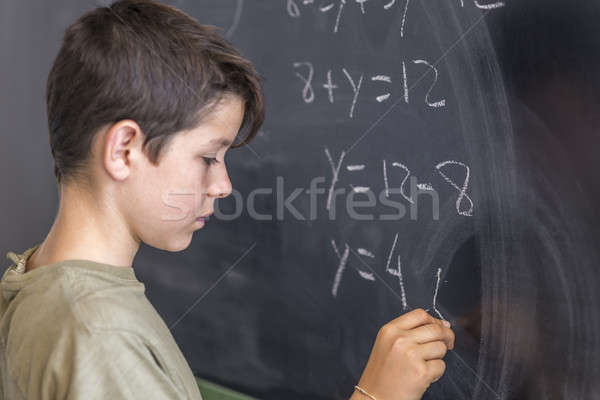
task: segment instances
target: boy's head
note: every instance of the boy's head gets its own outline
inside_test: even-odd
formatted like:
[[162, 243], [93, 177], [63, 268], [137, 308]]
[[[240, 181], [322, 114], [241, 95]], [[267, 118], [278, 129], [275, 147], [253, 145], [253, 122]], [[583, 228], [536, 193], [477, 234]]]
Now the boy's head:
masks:
[[154, 247], [174, 251], [188, 247], [191, 232], [199, 227], [196, 217], [212, 213], [214, 200], [232, 192], [224, 160], [225, 153], [241, 131], [242, 138], [230, 147], [239, 147], [253, 138], [264, 120], [264, 105], [260, 79], [250, 62], [241, 56], [212, 26], [202, 25], [178, 9], [149, 0], [122, 0], [86, 13], [66, 30], [62, 44], [48, 77], [46, 96], [51, 149], [55, 164], [54, 172], [60, 188], [76, 187], [104, 201], [110, 199], [110, 206], [127, 224], [134, 237]]

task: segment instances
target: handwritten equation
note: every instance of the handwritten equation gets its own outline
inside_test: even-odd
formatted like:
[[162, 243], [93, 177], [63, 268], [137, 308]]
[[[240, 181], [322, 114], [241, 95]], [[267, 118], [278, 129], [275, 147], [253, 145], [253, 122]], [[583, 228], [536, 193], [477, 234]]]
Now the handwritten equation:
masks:
[[[360, 247], [353, 249], [345, 242], [343, 252], [340, 252], [339, 246], [332, 238], [330, 244], [339, 262], [336, 271], [331, 292], [332, 296], [336, 298], [339, 287], [347, 267], [349, 255], [351, 251], [356, 257], [363, 257], [372, 260], [376, 259], [376, 255], [364, 248]], [[398, 240], [398, 233], [396, 233], [385, 263], [384, 271], [388, 274], [398, 278], [400, 291], [400, 298], [402, 305], [403, 311], [407, 311], [409, 307], [402, 269], [401, 255], [398, 253], [395, 259], [395, 263], [391, 262], [396, 251]], [[436, 275], [436, 282], [432, 302], [433, 311], [443, 320], [446, 320], [437, 307], [437, 297], [441, 280], [442, 268], [437, 268]], [[365, 262], [362, 264], [370, 270], [366, 271], [360, 268], [356, 268], [359, 277], [367, 281], [375, 281], [376, 277], [376, 271]]]
[[[360, 8], [361, 14], [367, 14], [370, 7], [377, 7], [388, 11], [395, 7], [402, 7], [402, 18], [400, 30], [400, 36], [403, 37], [408, 13], [411, 0], [405, 0], [401, 1], [393, 0], [385, 0], [381, 1], [373, 0], [339, 0], [335, 1], [327, 0], [288, 0], [286, 9], [289, 16], [293, 18], [299, 18], [302, 14], [301, 7], [310, 7], [315, 8], [321, 13], [335, 13], [335, 20], [332, 32], [337, 33], [346, 7], [353, 5]], [[473, 0], [472, 4], [479, 9], [490, 10], [506, 6], [504, 1], [496, 1], [488, 2], [477, 0]], [[465, 7], [465, 0], [456, 0], [460, 7]]]
[[[471, 172], [469, 166], [462, 162], [453, 160], [446, 160], [438, 163], [434, 166], [434, 170], [442, 177], [444, 181], [457, 191], [457, 196], [455, 205], [458, 215], [466, 216], [468, 217], [473, 216], [474, 203], [468, 193]], [[324, 151], [330, 166], [331, 174], [331, 183], [328, 191], [327, 204], [326, 208], [330, 211], [343, 166], [346, 173], [353, 175], [366, 169], [366, 164], [344, 164], [344, 159], [346, 154], [343, 150], [338, 159], [334, 160], [328, 148], [326, 146]], [[415, 200], [412, 193], [408, 193], [407, 186], [408, 181], [411, 176], [411, 171], [407, 165], [397, 161], [391, 162], [391, 167], [400, 170], [401, 176], [399, 190], [400, 195], [409, 203], [414, 204]], [[385, 196], [389, 198], [390, 188], [389, 181], [388, 162], [383, 158], [381, 165], [382, 180], [384, 185]], [[456, 182], [450, 176], [448, 170], [451, 168], [464, 171], [464, 179], [460, 182]], [[353, 191], [359, 193], [365, 193], [371, 191], [371, 186], [350, 185]], [[434, 191], [434, 186], [430, 183], [417, 183], [417, 188], [423, 191]]]
[[[373, 98], [379, 103], [383, 103], [389, 100], [393, 90], [399, 88], [405, 103], [409, 105], [409, 83], [407, 77], [407, 61], [402, 61], [401, 66], [400, 85], [392, 81], [392, 75], [374, 74], [367, 77], [363, 73], [352, 75], [345, 67], [341, 68], [342, 80], [346, 89], [352, 91], [352, 101], [349, 107], [349, 117], [353, 118], [359, 96], [365, 80], [372, 84], [382, 87], [382, 92]], [[307, 61], [293, 62], [295, 74], [301, 81], [302, 85], [301, 94], [303, 100], [306, 104], [315, 102], [315, 87], [322, 89], [327, 96], [329, 103], [335, 103], [335, 90], [341, 89], [339, 80], [333, 79], [332, 69], [328, 69], [322, 81], [315, 83], [315, 70], [312, 62]], [[439, 73], [437, 68], [426, 60], [420, 59], [410, 60], [410, 64], [418, 65], [424, 73], [433, 72], [432, 81], [424, 97], [424, 103], [430, 108], [441, 108], [446, 106], [445, 98], [432, 99], [432, 93], [438, 80]]]

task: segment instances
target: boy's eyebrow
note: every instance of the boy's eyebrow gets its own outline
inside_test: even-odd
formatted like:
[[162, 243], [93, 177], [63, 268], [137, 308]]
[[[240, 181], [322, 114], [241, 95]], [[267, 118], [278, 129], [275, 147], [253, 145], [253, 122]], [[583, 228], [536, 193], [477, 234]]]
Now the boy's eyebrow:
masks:
[[228, 139], [224, 138], [216, 138], [209, 141], [209, 144], [213, 144], [213, 143], [222, 145], [222, 146], [226, 147], [232, 144], [232, 141]]

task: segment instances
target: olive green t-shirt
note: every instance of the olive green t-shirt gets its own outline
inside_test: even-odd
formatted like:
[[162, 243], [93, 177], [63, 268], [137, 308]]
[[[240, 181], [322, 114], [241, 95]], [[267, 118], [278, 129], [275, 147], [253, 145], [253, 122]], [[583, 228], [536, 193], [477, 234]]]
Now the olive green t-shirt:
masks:
[[46, 400], [75, 399], [96, 400], [143, 399], [171, 399], [202, 400], [194, 375], [168, 328], [145, 295], [145, 285], [136, 278], [133, 268], [99, 263], [88, 260], [66, 260], [25, 271], [26, 260], [40, 244], [20, 254], [8, 252], [7, 257], [15, 262], [4, 271], [0, 283], [0, 400], [42, 399]]

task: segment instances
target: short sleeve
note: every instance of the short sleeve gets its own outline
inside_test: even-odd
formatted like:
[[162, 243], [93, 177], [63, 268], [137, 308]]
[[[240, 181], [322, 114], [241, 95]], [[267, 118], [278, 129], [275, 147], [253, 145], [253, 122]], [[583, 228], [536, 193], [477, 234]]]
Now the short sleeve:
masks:
[[137, 399], [143, 400], [158, 399], [187, 399], [182, 388], [177, 387], [163, 370], [153, 352], [144, 343], [141, 337], [135, 333], [113, 329], [105, 330], [83, 331], [71, 336], [71, 340], [59, 343], [51, 353], [41, 381], [40, 398], [62, 400], [108, 400]]

